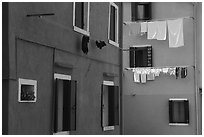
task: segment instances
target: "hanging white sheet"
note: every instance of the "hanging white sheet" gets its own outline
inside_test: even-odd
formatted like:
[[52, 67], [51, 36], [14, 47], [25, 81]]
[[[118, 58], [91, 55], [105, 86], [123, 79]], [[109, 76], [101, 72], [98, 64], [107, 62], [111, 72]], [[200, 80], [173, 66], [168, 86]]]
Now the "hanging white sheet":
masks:
[[148, 22], [148, 27], [147, 31], [148, 29], [147, 34], [147, 39], [157, 39], [157, 23], [155, 22]]
[[156, 21], [157, 27], [157, 40], [166, 40], [166, 32], [167, 34], [166, 30], [167, 26], [166, 25], [166, 21]]
[[183, 19], [181, 18], [182, 19], [170, 20], [167, 21], [168, 25], [168, 29], [169, 43], [169, 47], [171, 48], [175, 48], [179, 47], [184, 46], [183, 30]]

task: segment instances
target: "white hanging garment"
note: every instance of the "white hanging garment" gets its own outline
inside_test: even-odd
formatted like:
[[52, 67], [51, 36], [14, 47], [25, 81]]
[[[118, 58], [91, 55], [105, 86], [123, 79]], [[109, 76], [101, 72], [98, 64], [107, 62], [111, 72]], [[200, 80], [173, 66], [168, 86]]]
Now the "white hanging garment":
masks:
[[155, 22], [148, 22], [147, 36], [147, 39], [157, 39], [157, 23]]
[[147, 80], [154, 80], [155, 78], [155, 77], [154, 73], [149, 72], [151, 73], [147, 74]]
[[139, 83], [140, 83], [140, 73], [139, 75], [138, 71], [134, 71], [134, 82]]
[[141, 26], [141, 30], [140, 28], [141, 31], [139, 32], [143, 33], [147, 32], [147, 22], [141, 22], [140, 24]]
[[183, 30], [183, 19], [177, 19], [175, 20], [169, 20], [167, 21], [168, 25], [168, 29], [169, 43], [169, 47], [171, 48], [175, 48], [179, 47], [184, 46]]
[[157, 40], [166, 40], [166, 21], [156, 21], [157, 27]]

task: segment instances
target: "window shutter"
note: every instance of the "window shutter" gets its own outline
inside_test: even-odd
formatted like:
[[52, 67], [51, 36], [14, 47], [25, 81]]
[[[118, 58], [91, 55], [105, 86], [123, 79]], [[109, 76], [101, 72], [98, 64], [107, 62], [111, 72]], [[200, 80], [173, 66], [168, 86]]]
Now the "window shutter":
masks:
[[135, 48], [134, 47], [130, 47], [129, 50], [129, 58], [130, 68], [134, 68], [136, 66], [135, 63]]
[[77, 86], [77, 81], [72, 80], [70, 81], [69, 81], [71, 86], [70, 87], [70, 92], [71, 90], [69, 98], [70, 104], [70, 115], [69, 119], [70, 121], [70, 125], [68, 126], [68, 130], [71, 131], [77, 130], [76, 129], [76, 106], [77, 108], [76, 104], [77, 106], [76, 102], [76, 98]]
[[63, 97], [63, 80], [57, 79], [56, 78], [55, 90], [56, 88], [55, 93], [55, 111], [54, 130], [55, 134], [56, 132], [60, 132], [63, 131], [62, 118], [63, 120], [62, 116], [63, 110], [63, 101], [62, 103]]
[[189, 123], [189, 101], [187, 100], [184, 101], [185, 113], [185, 122], [188, 123]]
[[112, 126], [114, 126], [115, 122], [115, 114], [114, 110], [115, 112], [114, 105], [115, 101], [114, 92], [114, 86], [108, 86], [108, 103], [109, 101], [108, 108], [109, 111], [108, 116], [109, 124], [107, 125]]
[[109, 121], [108, 116], [109, 111], [108, 104], [109, 104], [108, 100], [109, 102], [108, 97], [108, 86], [104, 85], [102, 85], [102, 96], [101, 94], [102, 100], [102, 107], [101, 105], [102, 111], [101, 115], [102, 117], [102, 127], [108, 126], [108, 119]]
[[109, 115], [108, 113], [109, 121], [109, 126], [119, 125], [119, 93], [118, 86], [108, 86], [109, 91], [108, 92], [109, 96], [108, 94], [109, 98], [108, 96], [109, 106]]
[[115, 7], [111, 6], [110, 13], [110, 40], [115, 41], [116, 41], [115, 37], [116, 33], [115, 35], [116, 27], [116, 14]]
[[150, 46], [148, 47], [147, 48], [147, 65], [148, 67], [152, 67], [153, 66], [152, 63], [152, 47]]
[[82, 2], [75, 2], [75, 25], [80, 28], [83, 29], [84, 27], [84, 3]]
[[114, 86], [114, 125], [119, 125], [119, 87], [118, 86]]

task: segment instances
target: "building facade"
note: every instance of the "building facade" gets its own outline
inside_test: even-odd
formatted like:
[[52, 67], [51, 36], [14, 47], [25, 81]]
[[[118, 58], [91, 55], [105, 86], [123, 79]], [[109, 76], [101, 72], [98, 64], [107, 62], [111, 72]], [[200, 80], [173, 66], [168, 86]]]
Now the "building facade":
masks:
[[[201, 104], [202, 100], [201, 96], [202, 88], [202, 63], [201, 59], [202, 35], [201, 29], [202, 3], [155, 2], [150, 3], [151, 9], [150, 15], [146, 15], [149, 7], [144, 4], [150, 4], [148, 3], [140, 3], [136, 5], [137, 16], [131, 12], [136, 10], [132, 3], [125, 2], [123, 5], [123, 48], [126, 49], [123, 53], [123, 108], [124, 134], [152, 134], [172, 134], [201, 134], [201, 109]], [[162, 40], [147, 38], [151, 34], [150, 30], [143, 31], [141, 23], [148, 22], [164, 21], [180, 19], [183, 19], [183, 30], [184, 46], [173, 48], [169, 47], [169, 33], [166, 29], [166, 39]], [[187, 76], [184, 78], [178, 78], [174, 76], [162, 73], [157, 78], [156, 76], [150, 81], [143, 81], [139, 83], [137, 80], [144, 80], [141, 73], [139, 79], [133, 80], [133, 75], [137, 75], [129, 68], [132, 68], [132, 59], [135, 65], [152, 68], [151, 70], [157, 70], [153, 68], [159, 68], [162, 69], [168, 67], [187, 66]], [[151, 53], [146, 56], [146, 52], [135, 51], [134, 55], [130, 50], [136, 46], [136, 50], [142, 47], [151, 47], [150, 49]], [[137, 60], [134, 62], [134, 56], [144, 60], [143, 65], [142, 63]], [[148, 29], [152, 27], [148, 23]], [[182, 103], [187, 104], [182, 107]], [[144, 64], [145, 61], [148, 61], [147, 64]]]
[[[120, 3], [73, 2], [59, 3], [28, 3], [3, 3], [3, 55], [3, 75], [2, 79], [3, 110], [2, 120], [3, 124], [3, 134], [121, 134], [121, 100], [120, 94], [121, 76], [120, 72], [121, 64], [121, 53], [120, 49], [122, 45], [122, 29], [122, 4]], [[114, 98], [113, 102], [109, 98]]]

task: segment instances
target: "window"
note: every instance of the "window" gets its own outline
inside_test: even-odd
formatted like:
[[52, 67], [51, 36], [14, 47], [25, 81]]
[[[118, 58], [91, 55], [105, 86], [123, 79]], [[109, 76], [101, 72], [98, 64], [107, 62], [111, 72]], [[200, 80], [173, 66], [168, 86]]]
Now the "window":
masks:
[[116, 46], [119, 46], [118, 41], [118, 33], [119, 33], [118, 29], [119, 15], [118, 16], [119, 12], [118, 7], [115, 3], [110, 3], [109, 8], [109, 26], [108, 35], [109, 43]]
[[169, 125], [188, 125], [189, 123], [189, 101], [186, 99], [176, 98], [172, 98], [174, 99], [169, 99]]
[[151, 18], [151, 3], [149, 2], [132, 2], [131, 5], [132, 17], [132, 21], [145, 20], [150, 20]]
[[129, 48], [129, 52], [130, 68], [143, 67], [152, 67], [152, 46], [145, 46], [141, 47], [131, 47]]
[[36, 102], [37, 98], [37, 81], [35, 80], [25, 79], [19, 78], [19, 86], [18, 97], [18, 101], [21, 102]]
[[114, 83], [111, 81], [104, 81], [102, 85], [102, 101], [101, 105], [102, 113], [102, 127], [104, 131], [110, 130], [114, 130], [114, 126], [117, 125], [119, 125], [119, 88], [118, 86], [114, 86]]
[[70, 133], [67, 131], [72, 131], [76, 130], [76, 90], [77, 82], [73, 80], [71, 80], [71, 76], [62, 74], [54, 74], [55, 84], [55, 108], [54, 127], [54, 132], [57, 133], [62, 133], [67, 132], [68, 135]]
[[73, 5], [73, 22], [74, 30], [78, 32], [88, 36], [90, 35], [89, 28], [89, 19], [90, 3], [88, 2], [74, 2]]

